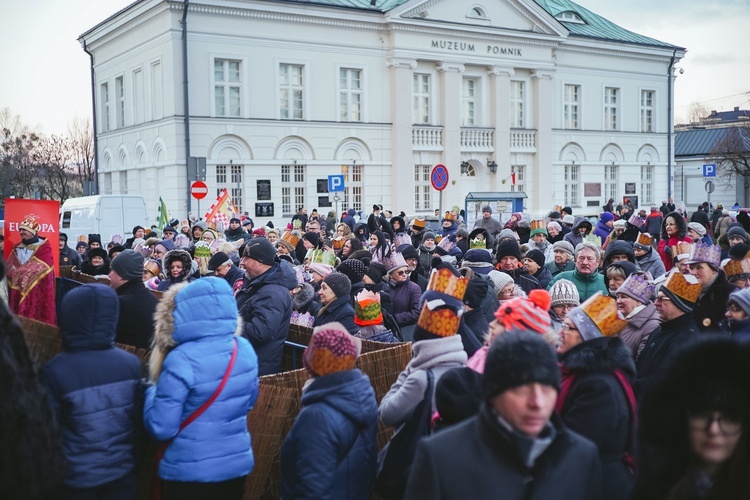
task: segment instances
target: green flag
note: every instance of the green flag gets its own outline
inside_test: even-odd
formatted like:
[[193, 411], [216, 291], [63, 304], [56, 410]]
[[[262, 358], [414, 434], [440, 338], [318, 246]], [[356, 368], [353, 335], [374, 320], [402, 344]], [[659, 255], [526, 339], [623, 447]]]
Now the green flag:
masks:
[[169, 224], [171, 217], [165, 203], [161, 197], [159, 199], [160, 204], [159, 205], [159, 212], [157, 225], [157, 229], [160, 231]]

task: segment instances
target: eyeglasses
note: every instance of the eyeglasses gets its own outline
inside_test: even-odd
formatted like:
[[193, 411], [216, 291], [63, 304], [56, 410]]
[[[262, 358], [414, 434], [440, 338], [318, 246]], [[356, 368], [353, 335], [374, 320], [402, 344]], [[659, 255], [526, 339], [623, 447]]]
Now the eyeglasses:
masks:
[[555, 310], [567, 310], [567, 311], [571, 310], [577, 306], [566, 304], [564, 305], [556, 305], [551, 307]]
[[718, 423], [719, 431], [725, 435], [734, 435], [739, 434], [742, 430], [742, 424], [741, 422], [725, 416], [717, 412], [706, 412], [708, 413], [690, 414], [688, 416], [689, 425], [692, 430], [706, 432], [710, 429], [714, 422]]
[[395, 275], [404, 275], [408, 274], [408, 272], [403, 270], [402, 270], [392, 273]]
[[662, 302], [671, 301], [673, 300], [668, 297], [663, 295], [658, 295], [654, 300], [654, 302]]

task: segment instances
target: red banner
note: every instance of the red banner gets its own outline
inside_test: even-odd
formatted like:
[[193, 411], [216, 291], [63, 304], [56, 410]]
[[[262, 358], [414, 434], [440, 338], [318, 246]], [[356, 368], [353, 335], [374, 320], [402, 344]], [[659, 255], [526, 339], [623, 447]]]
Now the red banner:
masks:
[[38, 236], [49, 241], [53, 253], [55, 276], [59, 276], [59, 213], [60, 205], [59, 201], [18, 199], [12, 198], [5, 198], [4, 247], [4, 257], [7, 261], [14, 246], [21, 242], [19, 231], [19, 226], [24, 219], [29, 218], [34, 219], [40, 226]]

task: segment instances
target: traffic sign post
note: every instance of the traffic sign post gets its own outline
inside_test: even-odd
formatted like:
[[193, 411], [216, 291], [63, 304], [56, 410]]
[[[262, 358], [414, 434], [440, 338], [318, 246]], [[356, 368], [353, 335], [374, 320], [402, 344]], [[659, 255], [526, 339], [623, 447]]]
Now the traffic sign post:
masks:
[[709, 180], [705, 182], [705, 190], [707, 194], [707, 201], [710, 207], [710, 205], [711, 193], [714, 192], [715, 188], [715, 184], [713, 181]]
[[702, 169], [704, 178], [715, 178], [717, 175], [717, 168], [716, 164], [703, 164]]
[[198, 180], [192, 183], [190, 190], [191, 196], [197, 199], [197, 211], [200, 217], [200, 200], [206, 197], [208, 193], [208, 188], [205, 182]]
[[334, 192], [334, 196], [333, 199], [335, 203], [335, 208], [336, 214], [339, 214], [338, 202], [342, 199], [338, 196], [338, 192], [342, 192], [345, 191], [345, 175], [328, 175], [328, 192]]
[[447, 168], [442, 164], [438, 164], [432, 169], [430, 177], [432, 187], [440, 193], [439, 200], [439, 212], [441, 217], [443, 216], [442, 205], [442, 192], [447, 187], [449, 179], [449, 174]]

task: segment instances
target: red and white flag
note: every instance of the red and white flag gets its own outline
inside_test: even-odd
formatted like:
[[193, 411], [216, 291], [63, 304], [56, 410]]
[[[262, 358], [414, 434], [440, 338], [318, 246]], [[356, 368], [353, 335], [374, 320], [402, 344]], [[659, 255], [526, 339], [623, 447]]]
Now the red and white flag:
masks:
[[234, 217], [239, 217], [239, 211], [232, 201], [227, 190], [223, 188], [221, 192], [214, 203], [210, 207], [204, 218], [208, 224], [212, 223], [218, 226], [220, 224], [225, 228], [229, 226], [229, 220]]

